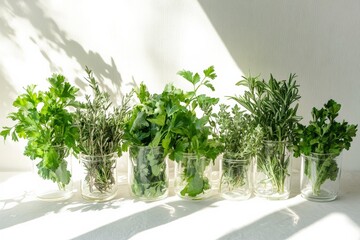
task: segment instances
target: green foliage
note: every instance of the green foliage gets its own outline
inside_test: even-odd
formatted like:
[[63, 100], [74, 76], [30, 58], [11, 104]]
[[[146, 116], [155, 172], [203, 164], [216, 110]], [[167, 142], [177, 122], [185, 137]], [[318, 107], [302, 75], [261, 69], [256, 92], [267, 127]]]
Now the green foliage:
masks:
[[131, 189], [134, 196], [148, 200], [156, 199], [163, 196], [168, 190], [168, 186], [166, 166], [166, 161], [164, 155], [163, 148], [159, 147], [147, 147], [131, 146], [129, 150], [130, 159], [132, 168], [132, 175], [130, 179], [131, 185]]
[[[125, 133], [124, 137], [125, 141], [123, 148], [127, 149], [130, 144], [129, 153], [133, 168], [132, 171], [131, 188], [132, 192], [136, 197], [143, 198], [150, 200], [162, 196], [167, 190], [168, 184], [167, 177], [165, 173], [166, 167], [165, 158], [169, 149], [171, 139], [168, 133], [173, 113], [175, 109], [172, 109], [172, 104], [173, 95], [183, 99], [182, 92], [169, 85], [165, 89], [161, 94], [150, 94], [145, 84], [141, 83], [139, 88], [135, 90], [139, 103], [134, 106], [130, 117], [126, 123], [125, 128]], [[156, 151], [159, 149], [165, 149], [165, 151]]]
[[229, 106], [222, 104], [220, 106], [220, 110], [216, 117], [216, 120], [219, 126], [219, 139], [223, 146], [224, 151], [223, 158], [222, 169], [221, 184], [225, 184], [232, 187], [242, 186], [245, 182], [246, 176], [252, 157], [256, 156], [261, 149], [262, 146], [263, 134], [261, 127], [256, 125], [250, 115], [242, 112], [237, 104], [229, 110]]
[[247, 89], [242, 96], [234, 97], [230, 97], [250, 112], [255, 124], [260, 126], [264, 133], [264, 140], [278, 142], [278, 153], [271, 151], [269, 156], [265, 148], [258, 154], [257, 161], [257, 166], [271, 179], [274, 186], [277, 186], [279, 192], [283, 191], [285, 177], [289, 174], [286, 170], [290, 160], [282, 154], [286, 153], [283, 148], [285, 142], [291, 143], [294, 141], [296, 128], [301, 117], [297, 116], [298, 103], [297, 102], [300, 98], [298, 87], [295, 80], [296, 74], [290, 74], [289, 79], [280, 81], [276, 80], [271, 74], [269, 81], [261, 80], [257, 77], [246, 77], [237, 83], [237, 85], [246, 87]]
[[299, 84], [297, 85], [295, 80], [296, 74], [290, 74], [289, 79], [280, 81], [276, 80], [271, 74], [269, 81], [261, 80], [257, 77], [244, 77], [244, 79], [238, 82], [237, 85], [247, 87], [247, 90], [245, 91], [243, 96], [231, 97], [230, 98], [236, 101], [251, 113], [255, 121], [255, 123], [261, 126], [264, 132], [264, 139], [271, 141], [286, 141], [291, 142], [294, 138], [294, 130], [301, 119], [301, 117], [297, 116], [298, 103], [296, 103], [300, 98], [298, 91]]
[[263, 133], [261, 128], [259, 125], [255, 125], [254, 121], [249, 114], [247, 114], [240, 110], [238, 104], [231, 108], [231, 111], [229, 111], [229, 106], [222, 104], [220, 106], [220, 110], [216, 117], [216, 120], [219, 126], [219, 133], [220, 141], [223, 145], [224, 151], [224, 158], [231, 159], [247, 159], [256, 156], [258, 152], [262, 147]]
[[[320, 109], [316, 109], [315, 106], [312, 110], [312, 119], [309, 123], [308, 126], [300, 125], [297, 132], [298, 136], [295, 145], [295, 156], [299, 156], [302, 154], [306, 156], [312, 156], [314, 155], [319, 158], [316, 164], [316, 179], [312, 179], [314, 183], [313, 188], [314, 193], [319, 193], [321, 185], [328, 179], [333, 181], [337, 179], [337, 174], [339, 170], [335, 159], [344, 149], [349, 150], [351, 143], [357, 132], [357, 125], [352, 125], [345, 121], [337, 122], [336, 119], [342, 106], [332, 99], [331, 99]], [[305, 161], [305, 174], [311, 179], [311, 169], [313, 167], [310, 160]]]
[[121, 144], [123, 140], [125, 122], [129, 114], [129, 102], [131, 98], [131, 93], [125, 96], [120, 107], [112, 107], [112, 103], [109, 94], [101, 91], [96, 80], [93, 76], [92, 71], [86, 67], [87, 78], [85, 78], [91, 88], [92, 88], [94, 95], [92, 99], [90, 95], [86, 95], [86, 102], [81, 104], [76, 113], [76, 125], [78, 129], [79, 135], [77, 143], [81, 154], [91, 156], [96, 156], [96, 161], [86, 161], [85, 167], [87, 171], [86, 179], [92, 179], [90, 189], [96, 188], [101, 192], [107, 191], [115, 182], [115, 178], [109, 174], [113, 174], [112, 168], [114, 167], [113, 160], [106, 155], [117, 153], [121, 156]]
[[[206, 96], [205, 94], [197, 94], [197, 91], [203, 86], [215, 91], [211, 82], [216, 78], [216, 75], [213, 66], [203, 71], [204, 76], [201, 80], [198, 73], [194, 73], [184, 70], [177, 73], [191, 83], [193, 87], [193, 91], [185, 93], [185, 108], [181, 108], [181, 111], [177, 112], [174, 121], [173, 127], [170, 131], [174, 140], [170, 152], [170, 158], [182, 164], [184, 169], [182, 178], [188, 183], [180, 193], [184, 196], [194, 197], [202, 193], [211, 187], [209, 181], [200, 171], [204, 171], [188, 164], [186, 158], [184, 158], [184, 153], [189, 153], [194, 154], [200, 160], [205, 162], [204, 166], [208, 166], [211, 160], [214, 160], [222, 150], [222, 146], [217, 140], [218, 136], [213, 132], [216, 126], [213, 112], [213, 107], [218, 103], [219, 99]], [[197, 110], [201, 112], [199, 118], [196, 114]], [[197, 171], [191, 171], [187, 168], [192, 168]], [[205, 157], [203, 161], [201, 155]]]
[[205, 175], [206, 168], [208, 165], [207, 159], [205, 157], [201, 157], [191, 154], [184, 154], [183, 158], [181, 162], [182, 173], [181, 178], [181, 183], [185, 187], [179, 192], [183, 196], [188, 196], [194, 198], [203, 193], [207, 190], [211, 188], [209, 180]]
[[35, 85], [31, 85], [25, 88], [26, 93], [19, 95], [12, 105], [18, 110], [9, 114], [9, 118], [16, 122], [13, 127], [4, 127], [0, 134], [6, 140], [7, 136], [11, 136], [13, 141], [18, 141], [19, 137], [28, 140], [24, 155], [29, 156], [31, 160], [40, 159], [41, 161], [37, 164], [38, 170], [38, 174], [45, 179], [49, 179], [58, 184], [60, 188], [64, 188], [70, 181], [71, 175], [67, 168], [67, 162], [63, 159], [68, 156], [70, 148], [76, 150], [76, 146], [75, 142], [78, 136], [78, 132], [74, 125], [74, 114], [68, 111], [69, 107], [76, 107], [77, 103], [75, 100], [78, 89], [72, 86], [66, 81], [64, 76], [55, 74], [46, 80], [51, 84], [47, 91], [35, 91]]
[[232, 191], [233, 189], [240, 188], [245, 185], [248, 181], [248, 177], [250, 166], [250, 159], [245, 159], [223, 158], [222, 163], [222, 174], [220, 180], [220, 191], [225, 187], [228, 191]]
[[[164, 149], [164, 156], [169, 155], [169, 158], [178, 162], [182, 162], [184, 153], [194, 153], [199, 156], [201, 155], [206, 156], [208, 165], [212, 159], [214, 160], [221, 150], [216, 140], [215, 142], [213, 128], [216, 125], [212, 118], [212, 110], [214, 105], [218, 102], [217, 98], [208, 97], [204, 94], [197, 94], [197, 91], [203, 86], [213, 90], [213, 86], [211, 82], [216, 76], [213, 66], [203, 71], [205, 75], [202, 79], [199, 74], [188, 71], [180, 71], [178, 74], [192, 84], [193, 88], [190, 92], [185, 92], [171, 84], [167, 84], [161, 94], [150, 94], [145, 84], [141, 84], [139, 88], [135, 90], [139, 103], [133, 108], [131, 116], [125, 127], [125, 141], [124, 150], [130, 145], [147, 146], [155, 147], [161, 145]], [[202, 116], [198, 118], [197, 113], [198, 111]]]

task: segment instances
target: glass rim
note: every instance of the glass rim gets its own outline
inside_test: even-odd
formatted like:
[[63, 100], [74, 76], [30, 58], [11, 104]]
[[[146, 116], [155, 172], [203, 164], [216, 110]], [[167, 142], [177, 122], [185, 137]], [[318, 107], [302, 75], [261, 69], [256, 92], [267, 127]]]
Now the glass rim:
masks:
[[280, 143], [287, 144], [291, 144], [291, 142], [286, 140], [281, 141], [275, 140], [261, 140], [265, 143]]
[[337, 157], [341, 155], [341, 153], [337, 154], [338, 153], [310, 153], [310, 155], [301, 154], [301, 157], [316, 158], [316, 157], [327, 156], [332, 156]]
[[251, 160], [251, 158], [236, 159], [234, 158], [222, 158], [222, 161], [228, 162], [232, 163], [231, 162], [241, 163], [250, 162]]
[[80, 153], [78, 154], [79, 158], [84, 158], [82, 157], [89, 158], [96, 158], [111, 157], [118, 157], [118, 156], [117, 152], [114, 152], [112, 153], [100, 155], [99, 154], [97, 155], [90, 155], [82, 153]]
[[129, 150], [130, 148], [134, 148], [149, 149], [157, 149], [155, 148], [165, 149], [161, 146], [151, 146], [137, 145], [129, 145]]

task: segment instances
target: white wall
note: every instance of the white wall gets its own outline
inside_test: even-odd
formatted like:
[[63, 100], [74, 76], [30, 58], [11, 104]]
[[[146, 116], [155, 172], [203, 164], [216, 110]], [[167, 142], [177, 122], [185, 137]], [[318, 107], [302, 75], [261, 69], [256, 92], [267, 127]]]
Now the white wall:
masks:
[[[84, 93], [87, 89], [83, 80], [85, 64], [93, 69], [96, 75], [102, 82], [103, 87], [110, 91], [117, 100], [130, 89], [134, 81], [138, 84], [142, 81], [149, 84], [150, 91], [160, 91], [167, 82], [174, 82], [178, 85], [187, 87], [175, 73], [182, 69], [200, 71], [213, 64], [218, 75], [215, 96], [223, 96], [241, 93], [241, 89], [233, 86], [244, 73], [262, 74], [266, 79], [271, 71], [278, 78], [286, 78], [290, 72], [297, 72], [302, 97], [300, 112], [308, 121], [312, 105], [319, 107], [328, 99], [332, 97], [344, 105], [341, 117], [352, 123], [360, 123], [360, 113], [358, 109], [360, 84], [356, 77], [360, 75], [360, 47], [358, 43], [360, 37], [360, 4], [355, 0], [343, 2], [333, 1], [259, 1], [250, 1], [183, 0], [125, 1], [105, 0], [101, 1], [11, 0], [0, 0], [0, 126], [12, 124], [5, 116], [13, 109], [11, 103], [27, 84], [35, 83], [42, 87], [46, 85], [45, 79], [55, 72], [63, 73], [72, 83], [76, 83]], [[0, 141], [0, 170], [25, 170], [30, 168], [30, 162], [22, 155], [24, 143], [4, 142]], [[353, 143], [353, 148], [345, 154], [344, 168], [360, 170], [360, 161], [356, 158], [360, 154], [358, 137]]]

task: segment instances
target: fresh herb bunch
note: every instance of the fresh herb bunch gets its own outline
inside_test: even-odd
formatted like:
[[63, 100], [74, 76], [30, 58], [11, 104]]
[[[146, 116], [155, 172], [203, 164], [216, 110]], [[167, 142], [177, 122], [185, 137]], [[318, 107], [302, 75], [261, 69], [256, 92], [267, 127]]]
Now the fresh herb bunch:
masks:
[[[214, 91], [215, 90], [211, 82], [217, 77], [213, 66], [203, 71], [205, 77], [201, 78], [199, 74], [184, 70], [177, 73], [193, 85], [193, 90], [184, 93], [184, 108], [180, 103], [175, 106], [176, 113], [173, 118], [172, 127], [170, 131], [173, 140], [170, 152], [170, 158], [176, 161], [183, 166], [183, 174], [182, 178], [186, 185], [180, 192], [182, 196], [195, 197], [200, 194], [211, 188], [208, 178], [203, 175], [204, 167], [208, 166], [222, 151], [222, 145], [219, 143], [217, 134], [215, 132], [216, 124], [214, 118], [216, 115], [212, 112], [214, 106], [218, 103], [219, 99], [210, 97], [203, 94], [198, 94], [198, 90], [204, 86]], [[188, 153], [196, 155], [196, 161], [190, 160]], [[195, 114], [198, 110], [200, 117]], [[202, 162], [205, 157], [205, 164]]]
[[69, 155], [69, 150], [73, 149], [76, 150], [76, 146], [75, 142], [79, 133], [74, 126], [74, 114], [69, 111], [69, 107], [76, 107], [77, 103], [75, 99], [78, 89], [70, 85], [65, 79], [65, 77], [59, 74], [55, 74], [46, 80], [51, 84], [47, 91], [35, 91], [36, 85], [30, 85], [25, 88], [26, 93], [19, 95], [12, 105], [18, 109], [17, 111], [10, 113], [8, 117], [17, 123], [12, 127], [4, 127], [0, 134], [6, 140], [7, 136], [11, 135], [12, 140], [16, 141], [20, 138], [28, 140], [24, 155], [29, 156], [31, 160], [40, 159], [41, 161], [37, 163], [38, 173], [43, 179], [48, 179], [58, 184], [60, 189], [64, 189], [66, 185], [70, 182], [71, 174], [67, 167], [67, 163], [64, 159]]
[[131, 171], [132, 169], [132, 175], [130, 178], [131, 190], [134, 196], [147, 200], [154, 200], [164, 197], [168, 191], [168, 182], [166, 160], [165, 161], [164, 151], [162, 147], [151, 147], [135, 146], [131, 146], [129, 150], [130, 159], [132, 162]]
[[[298, 132], [298, 137], [294, 147], [295, 150], [294, 155], [298, 157], [302, 154], [306, 156], [316, 156], [320, 160], [315, 162], [316, 166], [312, 165], [311, 161], [305, 161], [305, 165], [304, 172], [309, 179], [312, 180], [314, 194], [319, 194], [320, 192], [321, 185], [328, 179], [335, 181], [338, 175], [339, 168], [335, 159], [344, 149], [349, 150], [351, 143], [357, 132], [357, 125], [352, 125], [345, 121], [339, 122], [335, 120], [338, 116], [342, 106], [332, 99], [331, 99], [320, 109], [316, 109], [315, 106], [312, 110], [312, 120], [310, 121], [308, 126], [299, 125]], [[313, 167], [316, 167], [316, 174], [315, 179], [312, 179], [311, 171]]]
[[263, 134], [261, 127], [258, 125], [256, 125], [254, 121], [249, 114], [247, 114], [240, 110], [238, 104], [231, 108], [231, 113], [229, 110], [229, 106], [222, 104], [221, 103], [219, 112], [216, 117], [217, 122], [219, 126], [219, 133], [220, 141], [223, 145], [224, 151], [224, 158], [233, 159], [247, 159], [256, 156], [262, 146]]
[[154, 199], [162, 196], [167, 192], [168, 186], [166, 171], [166, 154], [162, 145], [166, 145], [164, 139], [170, 126], [171, 119], [164, 106], [170, 101], [167, 90], [160, 94], [150, 94], [145, 84], [141, 83], [139, 88], [134, 90], [139, 101], [139, 103], [133, 107], [132, 113], [125, 126], [124, 145], [124, 151], [130, 146], [129, 153], [132, 166], [132, 175], [130, 180], [132, 193], [136, 196], [141, 198]]
[[[152, 147], [161, 146], [164, 148], [164, 157], [169, 155], [169, 158], [186, 165], [184, 155], [189, 153], [196, 154], [197, 157], [206, 156], [206, 166], [221, 152], [213, 128], [215, 125], [212, 112], [213, 106], [218, 103], [218, 99], [209, 97], [204, 94], [196, 94], [203, 85], [213, 90], [214, 88], [211, 81], [217, 77], [212, 66], [204, 71], [205, 76], [201, 80], [199, 74], [188, 71], [180, 71], [178, 74], [182, 76], [193, 85], [192, 91], [186, 92], [176, 87], [171, 84], [167, 84], [161, 94], [150, 94], [144, 84], [141, 84], [136, 93], [140, 103], [134, 107], [132, 115], [125, 129], [125, 138], [127, 142], [124, 148], [131, 144], [135, 145]], [[209, 188], [209, 184], [204, 183], [209, 180], [200, 177], [197, 173], [195, 178], [193, 173], [184, 173], [184, 177], [190, 186], [185, 189], [195, 189], [192, 191], [182, 191], [183, 195], [195, 196]], [[202, 117], [197, 117], [196, 113], [199, 109], [202, 114]]]
[[248, 88], [242, 96], [229, 97], [236, 101], [251, 113], [256, 123], [260, 125], [264, 132], [264, 140], [273, 141], [285, 141], [292, 142], [294, 138], [295, 134], [294, 130], [299, 122], [302, 118], [297, 115], [298, 103], [296, 103], [300, 98], [298, 87], [295, 80], [296, 76], [295, 74], [290, 74], [288, 81], [277, 81], [271, 74], [268, 82], [259, 79], [259, 76], [255, 77], [244, 77], [244, 79], [238, 82], [236, 85]]
[[261, 149], [262, 145], [263, 135], [262, 129], [259, 125], [255, 125], [254, 121], [249, 114], [244, 113], [244, 111], [241, 111], [238, 105], [234, 105], [229, 112], [229, 106], [221, 104], [219, 113], [217, 115], [216, 119], [219, 126], [219, 137], [220, 141], [223, 145], [224, 153], [223, 152], [222, 175], [220, 181], [221, 185], [224, 184], [230, 188], [243, 186], [246, 182], [247, 170], [250, 164], [252, 157], [256, 156]]
[[236, 101], [242, 106], [249, 111], [256, 124], [260, 125], [264, 133], [264, 140], [272, 146], [264, 147], [262, 151], [258, 154], [257, 162], [258, 166], [268, 177], [272, 179], [273, 187], [274, 185], [281, 194], [284, 190], [284, 182], [287, 175], [288, 177], [287, 167], [290, 161], [289, 157], [285, 157], [286, 143], [290, 144], [294, 141], [296, 128], [298, 123], [301, 119], [297, 114], [298, 104], [297, 102], [300, 98], [298, 87], [295, 78], [296, 74], [290, 74], [288, 80], [277, 81], [271, 74], [269, 81], [261, 80], [257, 77], [246, 77], [236, 84], [247, 88], [243, 96], [229, 97]]
[[[87, 78], [85, 78], [91, 88], [94, 94], [93, 100], [90, 95], [86, 95], [86, 102], [81, 104], [81, 107], [77, 109], [76, 116], [76, 125], [80, 134], [77, 143], [81, 154], [86, 155], [85, 159], [89, 159], [83, 162], [87, 174], [85, 180], [89, 183], [90, 193], [96, 189], [102, 193], [111, 189], [116, 180], [113, 171], [116, 166], [115, 159], [108, 156], [117, 153], [120, 157], [121, 153], [121, 144], [123, 139], [125, 122], [129, 112], [129, 102], [131, 98], [131, 93], [125, 96], [122, 100], [121, 107], [113, 107], [108, 93], [101, 91], [96, 80], [93, 76], [92, 71], [86, 67]], [[91, 156], [92, 158], [87, 158]]]
[[[198, 90], [203, 86], [215, 91], [211, 81], [217, 77], [213, 65], [203, 71], [204, 77], [201, 79], [199, 74], [184, 70], [177, 73], [192, 84], [193, 90], [181, 94], [182, 101], [176, 103], [176, 105], [169, 109], [175, 114], [172, 120], [171, 128], [169, 132], [173, 135], [172, 139], [176, 139], [170, 150], [170, 159], [177, 161], [183, 160], [183, 154], [188, 153], [205, 156], [209, 160], [215, 160], [216, 158], [222, 150], [221, 146], [217, 140], [215, 116], [217, 115], [213, 113], [213, 107], [218, 103], [219, 99], [207, 96], [204, 94], [198, 94]], [[197, 116], [197, 111], [200, 117]]]

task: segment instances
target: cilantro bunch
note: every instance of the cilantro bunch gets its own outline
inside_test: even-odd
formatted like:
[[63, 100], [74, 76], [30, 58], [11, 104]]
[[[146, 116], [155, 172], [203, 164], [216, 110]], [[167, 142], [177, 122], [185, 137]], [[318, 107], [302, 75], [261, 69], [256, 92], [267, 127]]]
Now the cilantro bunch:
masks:
[[47, 91], [35, 91], [36, 85], [31, 85], [25, 88], [26, 93], [19, 95], [12, 105], [18, 110], [11, 113], [7, 116], [15, 122], [14, 127], [4, 127], [0, 134], [5, 139], [10, 135], [15, 142], [20, 138], [26, 139], [28, 141], [23, 155], [29, 156], [31, 160], [40, 159], [40, 162], [36, 165], [38, 169], [38, 174], [44, 179], [48, 179], [58, 184], [60, 189], [64, 189], [66, 185], [70, 182], [71, 174], [67, 167], [67, 163], [64, 159], [68, 156], [71, 149], [76, 150], [76, 140], [78, 137], [78, 133], [77, 129], [74, 125], [74, 113], [70, 112], [70, 107], [75, 107], [78, 105], [75, 99], [78, 89], [70, 85], [65, 79], [65, 77], [59, 74], [55, 74], [46, 80], [51, 84]]
[[[328, 179], [335, 181], [338, 175], [339, 168], [335, 159], [344, 149], [349, 150], [351, 143], [357, 132], [357, 125], [353, 125], [343, 120], [342, 122], [337, 122], [336, 119], [342, 106], [332, 99], [331, 99], [320, 109], [316, 109], [315, 106], [312, 110], [312, 119], [307, 126], [299, 125], [297, 132], [298, 136], [294, 146], [294, 155], [298, 157], [302, 154], [306, 156], [315, 157], [319, 158], [315, 162], [316, 166], [315, 167], [311, 161], [307, 160], [305, 162], [304, 172], [308, 178], [312, 181], [314, 194], [319, 194], [320, 192], [321, 185]], [[311, 173], [314, 166], [317, 174], [313, 180]]]

